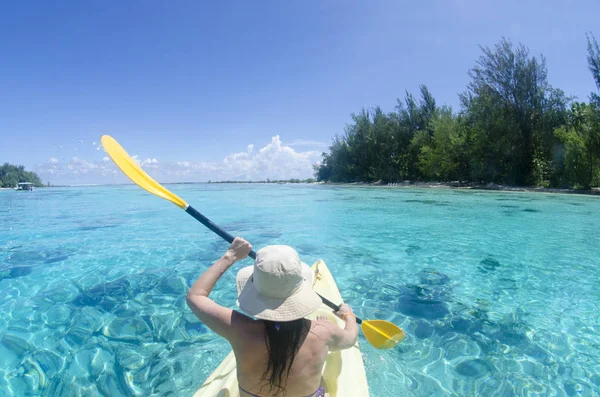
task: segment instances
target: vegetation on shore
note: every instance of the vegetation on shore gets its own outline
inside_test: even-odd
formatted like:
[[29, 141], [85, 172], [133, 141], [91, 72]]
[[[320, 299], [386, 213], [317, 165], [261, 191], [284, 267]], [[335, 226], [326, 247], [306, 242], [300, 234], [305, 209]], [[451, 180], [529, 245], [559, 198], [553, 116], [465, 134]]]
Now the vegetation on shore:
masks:
[[[522, 45], [515, 46], [504, 37], [494, 48], [482, 47], [482, 55], [469, 72], [471, 80], [465, 92], [459, 94], [461, 107], [458, 113], [446, 106], [439, 107], [426, 85], [420, 86], [420, 99], [407, 92], [403, 101], [399, 100], [394, 112], [386, 113], [379, 107], [352, 114], [352, 123], [346, 126], [344, 134], [333, 139], [329, 153], [322, 153], [322, 162], [314, 167], [317, 180], [335, 182], [380, 181], [387, 183], [408, 180], [433, 181], [448, 181], [570, 188], [587, 188], [600, 185], [600, 95], [592, 92], [588, 102], [579, 102], [549, 84], [544, 57], [530, 56], [528, 49]], [[598, 90], [600, 90], [600, 47], [592, 34], [587, 36], [588, 65]]]
[[25, 171], [25, 167], [21, 165], [13, 165], [8, 163], [4, 163], [4, 164], [0, 166], [0, 188], [11, 188], [15, 187], [18, 183], [25, 182], [31, 182], [37, 187], [43, 186], [40, 178], [35, 172], [31, 172]]

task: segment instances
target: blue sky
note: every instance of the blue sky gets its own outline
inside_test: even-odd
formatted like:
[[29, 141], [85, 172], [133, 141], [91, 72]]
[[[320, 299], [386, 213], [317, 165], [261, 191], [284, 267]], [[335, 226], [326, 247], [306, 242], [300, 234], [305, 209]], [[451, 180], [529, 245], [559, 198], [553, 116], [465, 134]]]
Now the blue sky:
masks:
[[220, 2], [176, 1], [51, 2], [41, 1], [6, 2], [0, 13], [0, 160], [23, 164], [42, 173], [43, 179], [58, 183], [103, 183], [121, 180], [97, 148], [101, 134], [111, 134], [163, 181], [308, 176], [311, 164], [335, 134], [342, 133], [351, 113], [377, 104], [390, 111], [406, 90], [417, 93], [419, 83], [428, 85], [438, 102], [458, 108], [458, 95], [468, 83], [467, 71], [481, 54], [478, 45], [492, 46], [504, 36], [528, 46], [533, 55], [545, 54], [550, 84], [584, 100], [595, 87], [586, 63], [586, 32], [593, 32], [600, 39], [599, 0], [562, 1], [484, 1], [442, 0], [417, 2], [385, 1], [240, 1]]

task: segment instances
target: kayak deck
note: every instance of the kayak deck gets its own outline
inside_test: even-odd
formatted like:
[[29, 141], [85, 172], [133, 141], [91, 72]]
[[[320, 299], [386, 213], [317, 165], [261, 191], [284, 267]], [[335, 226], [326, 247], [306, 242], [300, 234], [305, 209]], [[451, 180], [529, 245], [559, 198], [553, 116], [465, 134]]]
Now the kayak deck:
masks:
[[[323, 370], [322, 375], [326, 385], [327, 395], [332, 397], [353, 396], [369, 397], [369, 393], [365, 369], [360, 350], [357, 342], [352, 348], [328, 353]], [[235, 357], [231, 351], [193, 396], [196, 397], [239, 397]], [[312, 264], [313, 276], [313, 289], [322, 296], [334, 302], [342, 302], [342, 298], [332, 275], [324, 262], [320, 260]], [[325, 316], [331, 322], [343, 328], [344, 321], [335, 316], [327, 306], [323, 305], [307, 318], [315, 320], [317, 316]]]

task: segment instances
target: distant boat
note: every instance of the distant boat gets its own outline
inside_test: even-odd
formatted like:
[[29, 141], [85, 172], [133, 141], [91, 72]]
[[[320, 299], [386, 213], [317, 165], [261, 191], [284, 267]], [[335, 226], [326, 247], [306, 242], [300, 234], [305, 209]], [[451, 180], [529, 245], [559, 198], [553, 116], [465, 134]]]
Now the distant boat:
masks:
[[16, 187], [15, 186], [15, 190], [20, 190], [33, 191], [34, 189], [34, 184], [29, 182], [21, 182], [23, 183], [18, 183]]

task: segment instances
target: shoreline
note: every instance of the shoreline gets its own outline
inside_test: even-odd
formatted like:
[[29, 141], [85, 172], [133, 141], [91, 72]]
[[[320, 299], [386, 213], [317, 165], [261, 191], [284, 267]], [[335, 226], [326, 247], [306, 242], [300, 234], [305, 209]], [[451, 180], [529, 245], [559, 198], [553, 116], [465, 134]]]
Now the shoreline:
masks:
[[[289, 185], [317, 185], [347, 187], [384, 188], [388, 189], [395, 188], [413, 188], [436, 189], [471, 190], [490, 191], [513, 192], [524, 192], [554, 194], [567, 194], [593, 196], [600, 196], [600, 187], [595, 187], [590, 190], [561, 188], [527, 187], [495, 184], [491, 183], [487, 184], [463, 184], [456, 182], [432, 182], [410, 181], [400, 182], [392, 184], [386, 184], [379, 182], [308, 182], [292, 183], [288, 182], [276, 183], [259, 182], [212, 182], [210, 183], [231, 184], [242, 184], [251, 183], [256, 184]], [[135, 185], [132, 183], [125, 183], [123, 184], [110, 184], [104, 185], [100, 184], [88, 185], [57, 185], [49, 187], [95, 187], [122, 186]], [[185, 183], [176, 183], [174, 184], [206, 184], [210, 182], [187, 182]], [[14, 190], [14, 188], [10, 188], [1, 187], [0, 191], [5, 190]], [[163, 183], [167, 185], [174, 183]]]
[[496, 191], [509, 192], [525, 192], [555, 194], [571, 194], [595, 196], [600, 196], [600, 188], [592, 188], [591, 190], [577, 189], [548, 188], [540, 187], [525, 187], [495, 184], [491, 183], [487, 184], [463, 184], [456, 182], [416, 182], [400, 182], [392, 184], [386, 184], [378, 182], [317, 182], [316, 184], [333, 186], [362, 187], [395, 188], [420, 188], [443, 189], [466, 190]]

